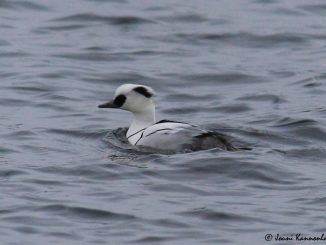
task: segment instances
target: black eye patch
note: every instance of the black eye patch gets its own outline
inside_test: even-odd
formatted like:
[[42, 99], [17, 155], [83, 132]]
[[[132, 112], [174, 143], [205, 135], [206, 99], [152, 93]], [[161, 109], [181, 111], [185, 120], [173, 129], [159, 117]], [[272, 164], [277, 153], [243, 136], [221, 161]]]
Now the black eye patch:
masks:
[[133, 89], [133, 90], [144, 96], [148, 98], [152, 97], [153, 94], [148, 91], [145, 87], [140, 86]]
[[113, 102], [116, 106], [121, 107], [124, 103], [126, 100], [126, 96], [124, 95], [118, 95], [114, 100]]

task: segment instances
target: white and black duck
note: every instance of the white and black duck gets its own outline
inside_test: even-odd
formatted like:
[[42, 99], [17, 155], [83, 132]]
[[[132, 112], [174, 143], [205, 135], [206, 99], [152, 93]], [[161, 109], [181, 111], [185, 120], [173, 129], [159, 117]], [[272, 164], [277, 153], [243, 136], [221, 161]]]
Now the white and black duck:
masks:
[[117, 88], [113, 100], [104, 104], [97, 106], [100, 108], [117, 108], [133, 112], [134, 118], [125, 136], [132, 145], [165, 151], [171, 151], [176, 152], [186, 150], [190, 150], [194, 151], [199, 150], [204, 150], [213, 148], [217, 148], [225, 150], [237, 150], [222, 134], [204, 129], [197, 126], [186, 123], [166, 120], [155, 122], [155, 105], [152, 98], [154, 94], [153, 89], [145, 85], [133, 84], [123, 84]]

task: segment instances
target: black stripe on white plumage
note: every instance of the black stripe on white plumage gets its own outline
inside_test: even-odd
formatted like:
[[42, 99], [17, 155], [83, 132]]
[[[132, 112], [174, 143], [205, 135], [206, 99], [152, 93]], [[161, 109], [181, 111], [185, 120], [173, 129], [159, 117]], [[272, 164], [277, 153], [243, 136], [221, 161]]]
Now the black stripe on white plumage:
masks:
[[226, 139], [222, 134], [204, 129], [197, 126], [186, 123], [166, 120], [162, 120], [158, 122], [155, 121], [155, 105], [152, 98], [154, 94], [153, 89], [145, 85], [133, 84], [123, 84], [117, 88], [113, 100], [107, 103], [97, 106], [100, 108], [117, 108], [129, 111], [133, 114], [134, 118], [126, 134], [129, 143], [136, 146], [147, 147], [158, 150], [178, 152], [179, 151], [190, 150], [194, 151], [215, 148], [226, 150], [236, 150]]

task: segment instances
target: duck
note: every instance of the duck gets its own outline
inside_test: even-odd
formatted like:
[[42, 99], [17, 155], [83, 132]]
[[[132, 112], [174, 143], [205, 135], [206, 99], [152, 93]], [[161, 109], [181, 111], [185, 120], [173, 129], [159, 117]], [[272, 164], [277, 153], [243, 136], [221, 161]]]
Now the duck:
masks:
[[133, 115], [133, 119], [126, 133], [126, 137], [131, 146], [150, 149], [161, 151], [173, 152], [206, 150], [214, 148], [229, 151], [237, 150], [227, 139], [224, 134], [202, 128], [196, 125], [183, 122], [168, 120], [164, 120], [156, 121], [155, 108], [155, 104], [153, 100], [155, 93], [151, 87], [139, 84], [122, 84], [116, 90], [113, 99], [108, 102], [99, 105], [98, 108], [104, 108], [119, 109], [131, 112]]

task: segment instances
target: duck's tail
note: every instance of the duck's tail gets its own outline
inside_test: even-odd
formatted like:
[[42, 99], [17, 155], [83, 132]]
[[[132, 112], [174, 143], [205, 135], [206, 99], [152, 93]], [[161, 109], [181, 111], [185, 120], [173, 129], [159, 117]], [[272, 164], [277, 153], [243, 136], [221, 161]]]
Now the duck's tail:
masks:
[[198, 149], [202, 150], [213, 149], [211, 148], [216, 148], [228, 151], [249, 150], [253, 150], [249, 147], [238, 147], [232, 144], [228, 139], [229, 137], [223, 134], [211, 131], [209, 131], [195, 137], [195, 139], [193, 142], [192, 148], [198, 150]]

